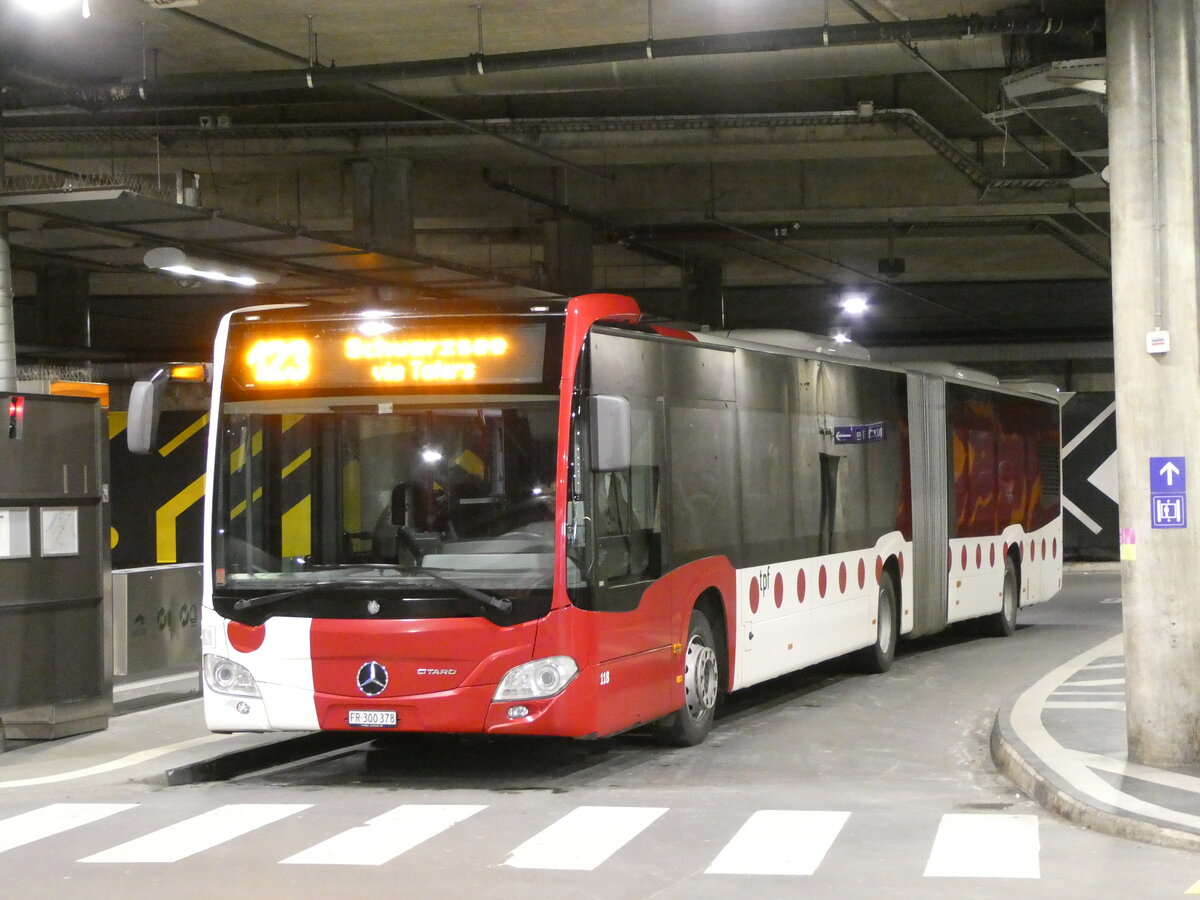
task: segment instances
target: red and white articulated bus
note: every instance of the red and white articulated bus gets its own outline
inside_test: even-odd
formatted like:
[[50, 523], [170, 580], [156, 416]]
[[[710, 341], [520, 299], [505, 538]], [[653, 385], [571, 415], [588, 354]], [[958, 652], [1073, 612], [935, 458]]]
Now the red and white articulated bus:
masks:
[[252, 308], [225, 317], [217, 339], [209, 436], [202, 641], [205, 713], [212, 731], [360, 730], [595, 737], [651, 724], [666, 741], [688, 746], [706, 738], [721, 695], [852, 652], [867, 670], [887, 670], [900, 637], [933, 633], [956, 621], [982, 617], [997, 636], [1013, 632], [1018, 607], [1045, 601], [1061, 587], [1059, 404], [1053, 399], [950, 371], [906, 370], [848, 357], [825, 344], [761, 333], [694, 333], [648, 324], [630, 297], [593, 293], [557, 305], [519, 309], [447, 303], [426, 309], [364, 310], [298, 305]]

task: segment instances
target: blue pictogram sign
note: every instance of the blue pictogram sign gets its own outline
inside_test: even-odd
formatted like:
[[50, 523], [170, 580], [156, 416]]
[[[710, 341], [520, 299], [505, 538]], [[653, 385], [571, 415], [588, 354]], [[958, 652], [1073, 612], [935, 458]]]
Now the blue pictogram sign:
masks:
[[1186, 460], [1182, 457], [1150, 457], [1151, 528], [1187, 528], [1186, 491]]

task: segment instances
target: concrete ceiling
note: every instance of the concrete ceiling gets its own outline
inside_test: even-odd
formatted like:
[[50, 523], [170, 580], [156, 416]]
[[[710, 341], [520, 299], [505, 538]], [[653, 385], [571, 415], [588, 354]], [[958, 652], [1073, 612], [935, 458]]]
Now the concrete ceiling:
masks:
[[[666, 316], [738, 327], [851, 328], [854, 338], [881, 351], [911, 345], [1020, 344], [1106, 341], [1110, 336], [1105, 130], [1102, 2], [1012, 4], [998, 0], [483, 0], [477, 5], [434, 0], [254, 1], [88, 0], [91, 14], [38, 15], [0, 0], [0, 53], [6, 193], [0, 198], [10, 217], [20, 360], [203, 358], [220, 313], [264, 296], [177, 283], [145, 269], [140, 256], [163, 244], [278, 269], [284, 276], [270, 295], [341, 301], [484, 290], [519, 303], [536, 292], [619, 291]], [[870, 315], [847, 323], [837, 303], [850, 287], [870, 296]], [[84, 188], [126, 198], [104, 208], [60, 196]], [[177, 210], [183, 187], [196, 188], [200, 210]], [[341, 265], [313, 266], [310, 260], [332, 253]]]

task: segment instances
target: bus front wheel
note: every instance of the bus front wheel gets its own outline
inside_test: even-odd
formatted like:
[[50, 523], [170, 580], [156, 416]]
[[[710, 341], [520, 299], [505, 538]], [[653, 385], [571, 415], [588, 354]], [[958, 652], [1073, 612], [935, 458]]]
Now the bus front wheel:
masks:
[[693, 746], [702, 742], [712, 729], [718, 697], [720, 693], [720, 669], [712, 627], [704, 613], [695, 608], [691, 614], [687, 644], [685, 648], [684, 671], [685, 703], [681, 708], [656, 723], [656, 735], [664, 743], [675, 746]]

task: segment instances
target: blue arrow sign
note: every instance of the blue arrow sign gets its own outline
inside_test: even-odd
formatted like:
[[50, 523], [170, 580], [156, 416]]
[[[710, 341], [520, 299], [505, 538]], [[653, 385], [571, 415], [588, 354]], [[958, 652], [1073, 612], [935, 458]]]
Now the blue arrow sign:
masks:
[[1151, 527], [1156, 529], [1163, 528], [1187, 528], [1186, 491], [1186, 460], [1182, 457], [1151, 457], [1149, 461], [1150, 475]]
[[1151, 493], [1184, 493], [1186, 489], [1186, 461], [1184, 457], [1150, 457], [1150, 487]]
[[858, 424], [846, 426], [835, 426], [834, 431], [834, 444], [860, 444], [884, 441], [886, 437], [885, 422]]

